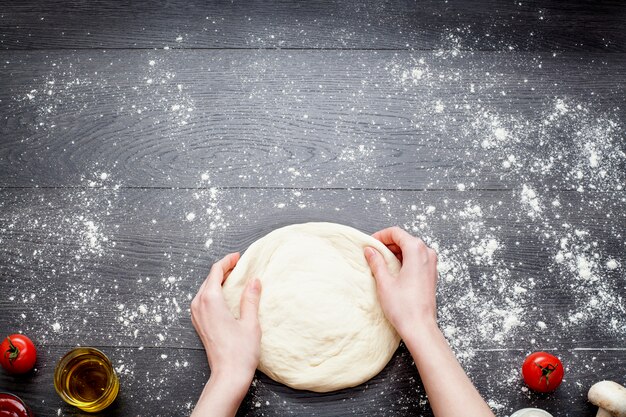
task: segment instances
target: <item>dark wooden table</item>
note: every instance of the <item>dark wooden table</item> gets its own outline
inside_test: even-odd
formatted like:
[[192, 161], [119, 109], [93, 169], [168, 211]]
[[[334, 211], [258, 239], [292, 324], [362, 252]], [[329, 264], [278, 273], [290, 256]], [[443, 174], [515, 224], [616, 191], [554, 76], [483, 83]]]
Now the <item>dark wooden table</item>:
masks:
[[[21, 395], [39, 416], [84, 415], [57, 398], [52, 385], [52, 370], [62, 354], [75, 345], [98, 346], [112, 358], [121, 380], [120, 398], [102, 416], [169, 416], [189, 414], [209, 374], [204, 352], [189, 319], [189, 303], [212, 263], [227, 252], [242, 250], [272, 229], [292, 223], [319, 220], [346, 223], [369, 233], [395, 223], [424, 238], [440, 252], [439, 316], [441, 326], [470, 377], [499, 416], [536, 405], [558, 416], [596, 415], [585, 396], [590, 385], [604, 378], [626, 384], [626, 126], [626, 7], [622, 1], [303, 1], [135, 1], [0, 1], [0, 335], [23, 331], [36, 341], [40, 354], [35, 373], [21, 378], [0, 373], [0, 388]], [[400, 416], [431, 415], [419, 377], [403, 346], [380, 375], [360, 387], [322, 395], [291, 390], [258, 374], [239, 415]], [[567, 377], [557, 392], [545, 396], [526, 391], [518, 373], [526, 353], [547, 349], [562, 358]]]

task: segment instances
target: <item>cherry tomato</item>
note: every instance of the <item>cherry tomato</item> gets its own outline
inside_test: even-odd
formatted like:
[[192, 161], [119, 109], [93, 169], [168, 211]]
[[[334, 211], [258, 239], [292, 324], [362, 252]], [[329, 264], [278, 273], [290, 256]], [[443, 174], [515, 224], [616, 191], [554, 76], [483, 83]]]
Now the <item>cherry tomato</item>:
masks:
[[32, 341], [24, 335], [20, 334], [14, 334], [7, 337], [0, 345], [0, 365], [10, 373], [17, 374], [25, 373], [33, 369], [36, 361], [36, 349]]
[[561, 384], [564, 374], [563, 366], [560, 360], [555, 356], [545, 352], [536, 352], [527, 356], [522, 366], [522, 371], [523, 379], [530, 389], [539, 392], [552, 392]]

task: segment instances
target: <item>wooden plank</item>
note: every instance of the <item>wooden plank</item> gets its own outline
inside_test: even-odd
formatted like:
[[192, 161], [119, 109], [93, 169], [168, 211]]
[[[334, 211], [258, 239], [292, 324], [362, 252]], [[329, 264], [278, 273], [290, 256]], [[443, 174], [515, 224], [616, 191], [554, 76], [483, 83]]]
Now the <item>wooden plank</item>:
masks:
[[468, 3], [461, 0], [439, 1], [354, 2], [347, 0], [332, 1], [320, 0], [301, 2], [263, 0], [242, 2], [150, 1], [121, 3], [110, 0], [88, 1], [51, 1], [43, 3], [33, 0], [15, 2], [1, 1], [0, 46], [9, 49], [60, 48], [279, 48], [331, 48], [504, 50], [513, 49], [529, 51], [564, 50], [600, 50], [625, 51], [624, 21], [626, 17], [626, 7], [618, 0], [601, 2], [541, 1], [507, 2], [485, 0]]
[[[626, 219], [625, 193], [552, 192], [538, 189], [534, 204], [524, 200], [522, 191], [448, 192], [295, 190], [49, 189], [7, 189], [0, 191], [0, 316], [0, 330], [29, 332], [44, 344], [82, 343], [115, 346], [200, 347], [189, 318], [188, 305], [213, 262], [228, 252], [244, 250], [248, 245], [277, 227], [307, 221], [331, 221], [351, 225], [369, 233], [396, 223], [421, 236], [440, 252], [439, 316], [441, 324], [458, 354], [469, 356], [478, 348], [600, 348], [623, 347], [626, 328], [620, 318], [625, 316], [623, 297], [626, 289], [624, 239]], [[531, 203], [542, 209], [534, 213]]]
[[[258, 374], [239, 411], [238, 416], [270, 415], [275, 416], [330, 416], [359, 414], [371, 416], [432, 416], [420, 379], [405, 348], [401, 347], [385, 369], [368, 383], [354, 388], [326, 394], [319, 394], [292, 390], [271, 380], [262, 374]], [[597, 410], [585, 400], [587, 391], [592, 384], [604, 378], [624, 383], [623, 369], [626, 364], [625, 350], [562, 350], [553, 352], [561, 358], [566, 369], [566, 379], [554, 394], [540, 395], [527, 392], [519, 375], [521, 363], [527, 352], [514, 350], [498, 351], [481, 351], [466, 365], [475, 384], [498, 415], [508, 415], [519, 408], [540, 407], [550, 412], [556, 417], [593, 416]], [[105, 352], [119, 370], [121, 390], [116, 402], [104, 412], [93, 415], [122, 416], [148, 414], [154, 416], [188, 415], [196, 401], [209, 374], [206, 363], [206, 356], [202, 350], [162, 348], [148, 349], [111, 348], [103, 347]], [[55, 362], [71, 347], [65, 346], [40, 346], [37, 373], [26, 377], [12, 377], [0, 372], [0, 386], [22, 397], [38, 415], [85, 416], [79, 410], [64, 404], [54, 391], [52, 379]]]
[[560, 189], [621, 189], [626, 181], [626, 157], [623, 138], [626, 76], [626, 54], [555, 55], [474, 53], [463, 55], [401, 52], [291, 51], [79, 51], [71, 52], [6, 52], [0, 67], [0, 159], [0, 186], [83, 186], [196, 187], [200, 186], [427, 189], [455, 189], [461, 184], [467, 188], [497, 189], [517, 187], [520, 181], [540, 181]]

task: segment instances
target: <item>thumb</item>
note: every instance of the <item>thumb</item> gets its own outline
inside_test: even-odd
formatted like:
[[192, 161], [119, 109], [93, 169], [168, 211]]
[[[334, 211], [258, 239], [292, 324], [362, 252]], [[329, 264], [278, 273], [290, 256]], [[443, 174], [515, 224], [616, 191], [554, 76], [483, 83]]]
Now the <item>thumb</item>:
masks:
[[258, 313], [261, 289], [261, 283], [258, 278], [253, 278], [246, 286], [242, 294], [240, 302], [240, 317], [242, 321], [255, 322], [258, 318]]
[[366, 247], [364, 251], [366, 259], [375, 278], [378, 285], [390, 275], [388, 270], [387, 265], [382, 255], [375, 249], [371, 247]]

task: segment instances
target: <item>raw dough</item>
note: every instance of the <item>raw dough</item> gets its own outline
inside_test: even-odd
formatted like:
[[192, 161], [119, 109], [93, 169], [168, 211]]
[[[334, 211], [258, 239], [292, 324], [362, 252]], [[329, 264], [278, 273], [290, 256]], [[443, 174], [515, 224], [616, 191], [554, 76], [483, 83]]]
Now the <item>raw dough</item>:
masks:
[[359, 385], [379, 373], [388, 362], [399, 345], [399, 337], [385, 317], [377, 299], [375, 282], [362, 251], [367, 246], [373, 246], [382, 253], [391, 271], [398, 272], [400, 264], [393, 254], [379, 241], [353, 228], [333, 223], [307, 223], [288, 226], [275, 230], [252, 244], [241, 258], [223, 286], [226, 301], [235, 316], [239, 318], [239, 304], [242, 291], [249, 279], [257, 276], [262, 282], [259, 316], [262, 332], [260, 370], [275, 380], [296, 389], [326, 392]]

